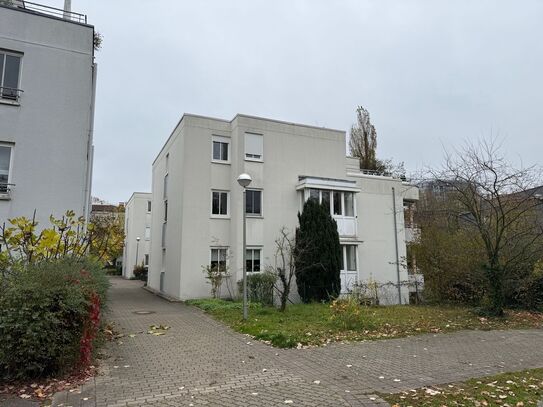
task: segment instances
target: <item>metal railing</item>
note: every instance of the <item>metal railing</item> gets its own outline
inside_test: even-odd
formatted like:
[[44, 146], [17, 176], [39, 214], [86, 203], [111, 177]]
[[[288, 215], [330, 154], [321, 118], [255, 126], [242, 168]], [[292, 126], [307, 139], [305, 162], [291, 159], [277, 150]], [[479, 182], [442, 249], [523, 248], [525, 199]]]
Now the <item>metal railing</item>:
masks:
[[12, 188], [13, 186], [14, 188], [15, 184], [11, 183], [0, 182], [0, 199], [5, 199], [10, 197]]
[[6, 87], [0, 87], [0, 99], [4, 100], [8, 100], [14, 102], [19, 102], [21, 94], [24, 92], [23, 90], [14, 88]]
[[22, 9], [27, 10], [38, 13], [47, 15], [72, 21], [79, 23], [87, 24], [87, 16], [83, 14], [65, 10], [53, 7], [31, 2], [22, 0], [0, 0], [0, 5], [8, 6]]

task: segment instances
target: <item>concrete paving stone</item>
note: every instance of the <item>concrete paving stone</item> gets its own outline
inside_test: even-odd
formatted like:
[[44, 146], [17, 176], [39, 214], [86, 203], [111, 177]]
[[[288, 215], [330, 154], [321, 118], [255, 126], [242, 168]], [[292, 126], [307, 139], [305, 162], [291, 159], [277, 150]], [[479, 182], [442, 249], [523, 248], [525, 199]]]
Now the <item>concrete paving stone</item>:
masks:
[[[63, 403], [80, 406], [83, 398], [88, 397], [93, 407], [164, 406], [279, 406], [292, 399], [292, 406], [387, 406], [374, 394], [397, 392], [426, 385], [447, 383], [501, 372], [543, 367], [543, 353], [539, 351], [543, 338], [543, 330], [499, 331], [466, 331], [449, 334], [424, 335], [415, 337], [344, 344], [333, 344], [320, 348], [279, 350], [235, 332], [197, 309], [180, 303], [170, 303], [141, 289], [141, 283], [112, 278], [108, 319], [115, 322], [118, 330], [127, 335], [120, 340], [124, 343], [110, 342], [106, 348], [106, 358], [101, 363], [101, 374], [81, 388], [81, 394], [62, 393], [55, 396], [53, 406]], [[146, 333], [152, 323], [171, 326], [162, 337]], [[142, 315], [133, 314], [137, 310], [152, 310], [156, 314]], [[131, 333], [137, 333], [133, 339], [127, 336]]]

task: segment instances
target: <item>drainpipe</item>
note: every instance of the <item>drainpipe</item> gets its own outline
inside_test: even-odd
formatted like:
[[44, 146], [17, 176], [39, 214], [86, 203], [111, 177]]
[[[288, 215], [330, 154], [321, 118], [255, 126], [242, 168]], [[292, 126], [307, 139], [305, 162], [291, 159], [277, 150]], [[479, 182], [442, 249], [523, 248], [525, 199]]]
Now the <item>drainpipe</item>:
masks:
[[396, 202], [395, 188], [392, 187], [393, 210], [394, 222], [394, 228], [395, 246], [396, 258], [397, 278], [398, 296], [398, 300], [400, 305], [402, 304], [401, 289], [400, 271], [399, 256], [398, 230], [397, 225]]
[[92, 176], [93, 174], [94, 148], [93, 141], [94, 125], [95, 103], [96, 90], [97, 68], [97, 63], [92, 63], [92, 91], [89, 116], [89, 129], [87, 145], [87, 168], [84, 202], [84, 216], [86, 224], [90, 220], [91, 200]]

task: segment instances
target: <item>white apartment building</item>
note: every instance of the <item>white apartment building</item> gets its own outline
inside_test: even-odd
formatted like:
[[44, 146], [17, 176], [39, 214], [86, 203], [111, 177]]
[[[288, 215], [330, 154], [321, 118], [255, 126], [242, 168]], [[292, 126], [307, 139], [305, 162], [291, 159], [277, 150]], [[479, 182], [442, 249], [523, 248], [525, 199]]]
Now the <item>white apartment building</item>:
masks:
[[147, 268], [149, 265], [149, 260], [151, 244], [151, 226], [152, 198], [151, 193], [138, 192], [134, 192], [125, 207], [125, 239], [123, 253], [123, 270], [122, 274], [124, 278], [132, 278], [134, 267], [142, 264]]
[[16, 216], [32, 217], [34, 210], [41, 225], [49, 225], [48, 219], [51, 214], [59, 217], [68, 210], [72, 210], [88, 219], [89, 213], [93, 155], [93, 123], [96, 76], [93, 41], [94, 27], [88, 24], [84, 15], [17, 0], [0, 0], [0, 224]]
[[[348, 292], [354, 282], [372, 279], [384, 283], [408, 280], [407, 270], [400, 264], [406, 256], [406, 239], [403, 204], [418, 200], [418, 189], [392, 177], [369, 175], [360, 171], [357, 159], [346, 157], [346, 133], [342, 131], [284, 122], [238, 114], [231, 121], [185, 114], [182, 118], [153, 163], [151, 243], [151, 259], [147, 286], [165, 295], [183, 300], [210, 296], [210, 288], [202, 271], [203, 265], [214, 264], [229, 268], [234, 288], [242, 276], [242, 222], [244, 206], [247, 213], [247, 255], [248, 273], [257, 273], [274, 262], [275, 240], [281, 227], [286, 226], [293, 234], [298, 224], [297, 213], [302, 210], [304, 201], [312, 197], [330, 202], [331, 214], [337, 222], [343, 253], [343, 264], [341, 274], [342, 292]], [[404, 286], [399, 293], [396, 287], [380, 294], [382, 303], [408, 303], [409, 290]], [[247, 173], [253, 178], [247, 192], [247, 202], [243, 205], [243, 191], [236, 181], [240, 173]]]

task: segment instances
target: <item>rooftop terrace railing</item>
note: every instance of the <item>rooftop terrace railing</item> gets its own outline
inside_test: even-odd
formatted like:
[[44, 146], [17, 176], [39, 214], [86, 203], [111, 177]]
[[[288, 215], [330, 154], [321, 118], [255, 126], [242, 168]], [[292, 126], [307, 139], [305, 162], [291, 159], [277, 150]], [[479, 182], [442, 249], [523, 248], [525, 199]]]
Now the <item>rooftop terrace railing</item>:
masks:
[[31, 2], [22, 0], [0, 0], [0, 5], [12, 7], [26, 10], [41, 14], [47, 15], [79, 23], [87, 24], [87, 17], [86, 15], [53, 7]]

